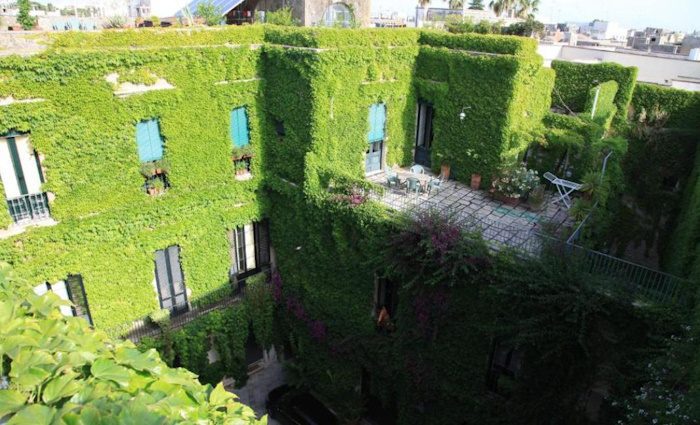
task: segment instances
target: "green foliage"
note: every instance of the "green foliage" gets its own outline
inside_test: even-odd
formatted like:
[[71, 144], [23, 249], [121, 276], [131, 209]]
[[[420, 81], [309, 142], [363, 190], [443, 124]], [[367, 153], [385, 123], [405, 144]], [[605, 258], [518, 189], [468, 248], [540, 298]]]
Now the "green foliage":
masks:
[[265, 23], [273, 25], [288, 26], [299, 26], [300, 24], [298, 20], [294, 19], [291, 7], [284, 7], [274, 11], [266, 12], [265, 17]]
[[534, 19], [533, 17], [529, 17], [524, 22], [517, 22], [502, 28], [502, 34], [507, 35], [511, 35], [525, 37], [533, 37], [538, 38], [544, 35], [545, 27], [543, 23]]
[[[183, 369], [170, 369], [158, 356], [154, 350], [139, 352], [131, 342], [111, 341], [104, 333], [92, 330], [82, 318], [64, 318], [58, 308], [65, 303], [52, 292], [40, 297], [31, 293], [28, 285], [16, 279], [7, 266], [2, 264], [0, 274], [0, 320], [12, 326], [4, 326], [0, 332], [3, 360], [1, 373], [8, 378], [7, 388], [0, 389], [0, 414], [10, 425], [62, 423], [103, 423], [124, 424], [189, 423], [202, 422], [220, 424], [231, 423], [258, 424], [253, 410], [235, 401], [237, 396], [225, 391], [221, 383], [214, 388], [200, 384], [194, 374]], [[30, 292], [26, 298], [18, 294]]]
[[31, 30], [36, 26], [37, 22], [37, 18], [30, 15], [31, 5], [29, 0], [17, 0], [17, 6], [19, 10], [19, 14], [17, 16], [17, 22], [21, 25], [24, 30]]
[[210, 26], [218, 25], [222, 19], [222, 13], [221, 8], [214, 4], [212, 0], [206, 0], [208, 1], [201, 2], [197, 4], [197, 8], [195, 14], [195, 16], [202, 19], [205, 25]]
[[119, 74], [118, 81], [120, 83], [124, 83], [126, 82], [134, 84], [138, 84], [151, 85], [155, 84], [158, 78], [157, 76], [147, 69], [143, 68], [138, 69], [133, 69], [123, 73]]
[[627, 113], [635, 87], [637, 73], [637, 69], [633, 67], [625, 67], [613, 63], [591, 64], [583, 64], [561, 61], [553, 61], [552, 66], [557, 76], [551, 102], [563, 108], [568, 108], [575, 112], [583, 112], [590, 95], [590, 89], [602, 83], [613, 80], [617, 82], [618, 88], [614, 103], [617, 109], [614, 121], [615, 127], [623, 126], [626, 120]]
[[[258, 71], [261, 51], [244, 46], [235, 48], [151, 49], [137, 51], [67, 52], [28, 59], [6, 58], [0, 62], [0, 92], [9, 95], [44, 98], [46, 102], [10, 106], [0, 111], [0, 134], [12, 130], [30, 133], [31, 144], [45, 156], [46, 179], [45, 189], [57, 195], [50, 210], [59, 225], [35, 229], [0, 242], [0, 258], [15, 264], [17, 273], [29, 282], [55, 282], [70, 274], [81, 273], [95, 326], [116, 332], [159, 307], [154, 285], [154, 251], [179, 244], [188, 298], [193, 303], [227, 283], [230, 264], [226, 231], [264, 217], [265, 196], [254, 192], [262, 185], [265, 157], [260, 146], [266, 122], [261, 106], [262, 97]], [[150, 197], [144, 192], [136, 143], [136, 122], [157, 117], [163, 138], [170, 187], [162, 196]], [[252, 166], [253, 179], [235, 181], [229, 123], [232, 108], [247, 106], [252, 150], [256, 153]], [[97, 32], [86, 46], [112, 45], [120, 41], [126, 47], [156, 39], [159, 48], [182, 38], [184, 44], [203, 41], [216, 31], [194, 31], [189, 35], [174, 30], [159, 39], [149, 31], [127, 31], [123, 33]], [[150, 71], [177, 87], [173, 90], [154, 91], [117, 99], [105, 76], [113, 72], [128, 75], [132, 69], [137, 76]], [[252, 31], [218, 35], [217, 42], [242, 33], [244, 40], [262, 32]], [[77, 36], [62, 38], [66, 47], [86, 34], [73, 32]], [[130, 34], [133, 41], [123, 41]]]
[[484, 10], [484, 5], [483, 0], [471, 0], [468, 6], [468, 9], [475, 10]]
[[126, 19], [122, 16], [118, 15], [109, 17], [104, 21], [103, 26], [105, 29], [122, 29], [126, 27]]
[[[591, 119], [602, 127], [606, 131], [610, 128], [613, 119], [617, 111], [617, 107], [615, 106], [614, 102], [619, 86], [617, 82], [612, 80], [600, 84], [590, 89], [588, 96], [584, 113], [591, 114]], [[595, 103], [595, 112], [593, 109]]]
[[459, 16], [449, 16], [445, 23], [447, 30], [451, 33], [459, 34], [466, 33], [493, 34], [501, 34], [501, 24], [498, 22], [492, 23], [486, 20], [483, 20], [475, 24], [471, 18], [466, 19], [466, 20]]

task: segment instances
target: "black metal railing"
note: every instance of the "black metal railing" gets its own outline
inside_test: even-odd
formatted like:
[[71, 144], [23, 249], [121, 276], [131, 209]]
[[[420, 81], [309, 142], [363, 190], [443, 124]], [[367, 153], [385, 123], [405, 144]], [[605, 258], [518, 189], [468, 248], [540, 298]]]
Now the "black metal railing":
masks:
[[21, 223], [50, 217], [50, 213], [48, 199], [46, 193], [40, 193], [38, 194], [29, 194], [7, 200], [9, 212], [12, 218], [15, 223]]
[[[245, 284], [238, 285], [225, 285], [198, 298], [190, 302], [178, 306], [174, 306], [171, 312], [168, 328], [172, 330], [178, 329], [198, 318], [208, 313], [228, 307], [240, 301], [244, 295], [245, 289]], [[163, 329], [151, 319], [150, 315], [141, 318], [129, 324], [108, 330], [109, 334], [130, 340], [135, 343], [145, 337], [156, 337], [160, 335]]]

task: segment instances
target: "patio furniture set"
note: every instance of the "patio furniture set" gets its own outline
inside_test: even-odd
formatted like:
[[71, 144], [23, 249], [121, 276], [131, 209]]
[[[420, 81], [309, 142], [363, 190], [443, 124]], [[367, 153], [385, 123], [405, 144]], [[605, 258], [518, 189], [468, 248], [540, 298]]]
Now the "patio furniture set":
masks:
[[413, 165], [409, 170], [409, 175], [402, 180], [397, 171], [393, 169], [387, 169], [385, 173], [388, 188], [405, 189], [405, 194], [413, 193], [417, 196], [421, 193], [425, 193], [429, 194], [436, 193], [442, 188], [443, 179], [442, 175], [437, 177], [433, 177], [427, 174], [423, 166], [419, 165]]
[[[422, 193], [432, 194], [433, 192], [437, 193], [441, 189], [444, 180], [443, 176], [433, 177], [427, 174], [423, 166], [417, 164], [410, 167], [409, 171], [409, 175], [402, 179], [396, 170], [389, 168], [385, 171], [386, 177], [386, 183], [388, 188], [404, 189], [406, 195], [412, 193], [417, 196]], [[550, 172], [546, 172], [542, 176], [557, 188], [558, 194], [552, 201], [553, 204], [562, 203], [568, 210], [572, 204], [571, 194], [583, 188], [582, 184], [559, 178]]]

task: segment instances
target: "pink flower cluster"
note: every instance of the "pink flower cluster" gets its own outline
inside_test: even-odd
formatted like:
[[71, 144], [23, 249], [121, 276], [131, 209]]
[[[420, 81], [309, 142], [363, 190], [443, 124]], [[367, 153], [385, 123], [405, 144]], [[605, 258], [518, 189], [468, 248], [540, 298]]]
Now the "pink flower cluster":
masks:
[[[322, 321], [309, 318], [307, 313], [303, 305], [299, 299], [293, 296], [288, 296], [284, 302], [286, 309], [295, 317], [306, 324], [312, 338], [318, 342], [322, 342], [327, 337], [327, 327]], [[272, 275], [272, 291], [275, 302], [280, 306], [283, 302], [284, 297], [282, 287], [282, 281], [280, 273], [276, 271]]]

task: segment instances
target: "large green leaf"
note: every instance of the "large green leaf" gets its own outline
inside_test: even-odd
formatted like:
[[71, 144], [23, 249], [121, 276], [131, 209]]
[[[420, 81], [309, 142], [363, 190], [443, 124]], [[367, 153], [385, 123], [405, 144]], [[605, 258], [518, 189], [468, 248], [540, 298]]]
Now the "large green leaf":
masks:
[[235, 395], [225, 390], [223, 384], [219, 383], [214, 389], [209, 396], [209, 403], [213, 406], [219, 407], [220, 406], [224, 406], [230, 401], [235, 400]]
[[75, 379], [75, 374], [66, 374], [53, 379], [48, 382], [45, 387], [42, 396], [43, 401], [48, 404], [52, 404], [61, 399], [71, 396], [81, 390], [81, 385]]
[[36, 404], [27, 407], [17, 413], [8, 421], [7, 425], [51, 425], [56, 409], [46, 406]]
[[157, 353], [154, 349], [149, 350], [146, 352], [142, 352], [134, 348], [120, 347], [115, 354], [115, 360], [121, 364], [131, 366], [133, 369], [141, 371], [149, 371], [155, 374], [159, 374], [162, 368]]
[[128, 386], [130, 377], [130, 373], [128, 369], [115, 363], [115, 362], [109, 359], [98, 359], [93, 364], [91, 368], [92, 375], [98, 379], [109, 380], [115, 382], [121, 386], [124, 387]]
[[24, 405], [27, 399], [27, 396], [17, 391], [13, 390], [0, 390], [0, 418], [10, 413], [13, 413], [21, 409]]

